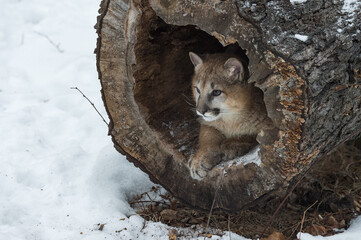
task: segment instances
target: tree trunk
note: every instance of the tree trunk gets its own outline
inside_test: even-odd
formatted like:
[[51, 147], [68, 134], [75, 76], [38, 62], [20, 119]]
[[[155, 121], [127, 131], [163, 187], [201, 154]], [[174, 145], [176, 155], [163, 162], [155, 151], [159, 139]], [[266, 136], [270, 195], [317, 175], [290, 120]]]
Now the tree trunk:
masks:
[[[349, 13], [345, 10], [343, 1], [318, 1], [309, 0], [304, 3], [292, 3], [283, 0], [269, 1], [249, 1], [213, 0], [209, 1], [141, 0], [102, 0], [97, 26], [98, 40], [96, 52], [99, 77], [101, 81], [103, 100], [110, 119], [109, 133], [117, 150], [126, 155], [128, 159], [148, 174], [154, 182], [159, 183], [180, 200], [193, 206], [204, 209], [217, 208], [229, 211], [235, 211], [265, 200], [274, 192], [281, 192], [319, 156], [331, 149], [361, 126], [361, 62], [361, 40], [359, 12]], [[193, 68], [187, 52], [206, 53], [223, 52], [225, 45], [238, 44], [240, 55], [248, 62], [249, 80], [263, 91], [268, 114], [275, 124], [275, 128], [260, 133], [257, 139], [260, 144], [259, 154], [262, 164], [251, 163], [222, 165], [215, 167], [203, 181], [192, 180], [187, 167], [187, 160], [196, 147], [199, 128], [195, 115], [187, 105]]]

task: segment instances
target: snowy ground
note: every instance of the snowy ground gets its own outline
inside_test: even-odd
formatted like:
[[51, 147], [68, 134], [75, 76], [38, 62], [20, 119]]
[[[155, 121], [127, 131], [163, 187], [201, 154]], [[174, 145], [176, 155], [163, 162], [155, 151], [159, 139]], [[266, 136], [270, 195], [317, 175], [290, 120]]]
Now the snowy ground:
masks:
[[[0, 186], [0, 240], [31, 239], [72, 239], [168, 239], [168, 227], [159, 223], [147, 222], [143, 230], [144, 222], [126, 202], [138, 194], [148, 190], [153, 186], [146, 175], [132, 165], [122, 156], [114, 150], [110, 138], [106, 135], [107, 127], [85, 99], [76, 91], [69, 88], [77, 86], [92, 100], [105, 117], [106, 116], [101, 99], [93, 52], [96, 42], [95, 25], [99, 0], [0, 0]], [[361, 220], [359, 217], [347, 232], [327, 239], [359, 239], [361, 232]], [[301, 239], [326, 239], [313, 237], [303, 234]], [[232, 239], [245, 239], [232, 233]], [[99, 224], [105, 224], [102, 232], [98, 230]], [[221, 239], [230, 239], [227, 234]]]

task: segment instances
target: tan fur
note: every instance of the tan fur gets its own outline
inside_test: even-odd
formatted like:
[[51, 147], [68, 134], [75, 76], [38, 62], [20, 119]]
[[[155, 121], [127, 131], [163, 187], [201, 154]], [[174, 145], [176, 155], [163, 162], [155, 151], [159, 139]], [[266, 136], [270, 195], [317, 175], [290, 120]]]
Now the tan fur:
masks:
[[[197, 113], [201, 116], [199, 120], [201, 124], [197, 151], [190, 159], [189, 164], [191, 175], [194, 179], [201, 180], [207, 175], [208, 171], [223, 160], [229, 160], [246, 153], [254, 147], [257, 143], [255, 139], [257, 134], [264, 128], [273, 124], [267, 116], [266, 109], [263, 100], [263, 94], [261, 90], [245, 82], [243, 67], [239, 68], [240, 61], [235, 60], [231, 55], [221, 54], [208, 55], [203, 62], [196, 54], [190, 53], [191, 60], [195, 66], [195, 72], [192, 81], [193, 94], [197, 107]], [[211, 95], [213, 90], [220, 90], [221, 94], [218, 96]], [[238, 73], [235, 69], [239, 69]]]

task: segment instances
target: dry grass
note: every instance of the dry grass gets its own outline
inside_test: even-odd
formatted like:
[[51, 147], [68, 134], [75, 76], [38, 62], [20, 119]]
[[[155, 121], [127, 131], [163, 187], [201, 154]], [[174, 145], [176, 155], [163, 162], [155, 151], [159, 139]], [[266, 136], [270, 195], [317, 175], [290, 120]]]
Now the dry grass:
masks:
[[[351, 219], [358, 215], [361, 209], [361, 150], [356, 146], [355, 142], [346, 143], [324, 159], [314, 165], [305, 178], [293, 192], [266, 233], [267, 236], [273, 232], [279, 232], [286, 236], [285, 239], [295, 239], [297, 234], [300, 230], [315, 235], [332, 235], [336, 233], [334, 229], [347, 228]], [[168, 193], [163, 195], [158, 193], [159, 189], [153, 188], [150, 192], [158, 196], [157, 200], [148, 193], [144, 193], [131, 201], [131, 205], [137, 208], [139, 213], [145, 220], [160, 221], [170, 226], [189, 229], [180, 231], [173, 230], [172, 234], [185, 238], [190, 237], [190, 231], [199, 236], [222, 235], [228, 230], [249, 238], [258, 238], [274, 212], [282, 200], [282, 197], [275, 196], [262, 206], [247, 209], [236, 214], [230, 214], [223, 212], [213, 212], [209, 219], [209, 212], [201, 211], [190, 208], [179, 202]], [[208, 219], [211, 231], [206, 228]]]

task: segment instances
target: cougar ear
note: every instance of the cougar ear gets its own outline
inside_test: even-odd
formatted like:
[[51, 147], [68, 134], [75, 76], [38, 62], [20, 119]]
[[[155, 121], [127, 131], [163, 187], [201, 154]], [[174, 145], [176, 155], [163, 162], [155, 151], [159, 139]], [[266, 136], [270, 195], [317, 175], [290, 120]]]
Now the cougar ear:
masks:
[[193, 64], [195, 68], [200, 65], [203, 64], [203, 60], [196, 54], [192, 52], [189, 52], [189, 56], [191, 61]]
[[224, 67], [227, 73], [228, 77], [229, 77], [233, 80], [238, 80], [243, 81], [244, 77], [244, 69], [243, 65], [240, 61], [235, 58], [230, 58], [225, 62]]

